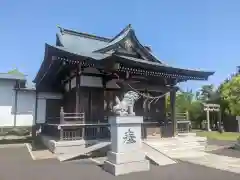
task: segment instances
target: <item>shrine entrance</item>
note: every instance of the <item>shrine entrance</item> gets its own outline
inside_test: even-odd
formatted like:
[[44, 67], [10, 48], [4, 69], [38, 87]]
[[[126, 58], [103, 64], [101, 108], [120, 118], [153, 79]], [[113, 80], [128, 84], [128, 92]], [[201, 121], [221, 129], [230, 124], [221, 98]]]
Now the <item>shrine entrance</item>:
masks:
[[[212, 129], [216, 130], [216, 128], [218, 129], [221, 125], [221, 116], [220, 105], [218, 104], [204, 104], [204, 110], [206, 113], [207, 127], [207, 131], [211, 131]], [[210, 117], [210, 112], [212, 112], [211, 115]]]

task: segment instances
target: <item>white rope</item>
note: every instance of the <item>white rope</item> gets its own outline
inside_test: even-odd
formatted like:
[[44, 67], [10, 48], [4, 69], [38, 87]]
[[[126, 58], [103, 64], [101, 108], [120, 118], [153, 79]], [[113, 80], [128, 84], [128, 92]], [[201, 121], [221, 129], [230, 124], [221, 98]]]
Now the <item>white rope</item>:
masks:
[[165, 96], [169, 93], [169, 91], [162, 95], [154, 97], [150, 96], [147, 95], [140, 92], [134, 88], [129, 84], [127, 85], [134, 91], [139, 94], [139, 95], [148, 99], [153, 99], [150, 101], [150, 105], [154, 100], [155, 102], [153, 103], [155, 103], [161, 98]]

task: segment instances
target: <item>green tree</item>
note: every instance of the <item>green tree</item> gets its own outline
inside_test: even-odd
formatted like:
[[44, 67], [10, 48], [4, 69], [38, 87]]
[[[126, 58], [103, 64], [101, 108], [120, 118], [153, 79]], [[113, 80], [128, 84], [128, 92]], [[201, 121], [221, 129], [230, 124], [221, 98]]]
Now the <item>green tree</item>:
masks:
[[190, 108], [188, 112], [189, 112], [189, 117], [192, 122], [195, 122], [196, 125], [201, 125], [201, 123], [205, 118], [205, 114], [203, 110], [203, 105], [201, 101], [197, 100], [196, 100], [194, 101], [193, 101]]
[[6, 73], [10, 74], [22, 76], [23, 76], [25, 75], [16, 68], [14, 69], [9, 71]]
[[176, 108], [177, 112], [185, 112], [190, 110], [192, 102], [193, 102], [194, 95], [192, 91], [193, 90], [189, 90], [185, 91], [179, 91], [176, 96]]
[[206, 102], [211, 101], [217, 98], [217, 93], [214, 89], [214, 85], [212, 84], [208, 85], [203, 85], [200, 90], [196, 93], [196, 99], [201, 100], [199, 101]]
[[229, 80], [224, 82], [220, 87], [220, 89], [219, 89], [222, 100], [228, 105], [229, 113], [232, 115], [240, 115], [240, 75], [235, 75], [237, 76], [231, 76], [233, 77]]

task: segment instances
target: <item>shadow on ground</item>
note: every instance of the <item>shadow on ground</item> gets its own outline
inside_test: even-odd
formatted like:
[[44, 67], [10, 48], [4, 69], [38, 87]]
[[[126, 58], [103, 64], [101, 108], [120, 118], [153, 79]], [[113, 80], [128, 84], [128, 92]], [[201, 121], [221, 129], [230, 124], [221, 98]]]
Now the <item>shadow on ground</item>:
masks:
[[30, 143], [32, 142], [32, 138], [30, 137], [19, 137], [15, 136], [13, 137], [15, 138], [10, 138], [14, 136], [9, 137], [10, 136], [0, 136], [0, 144], [19, 144], [26, 143]]

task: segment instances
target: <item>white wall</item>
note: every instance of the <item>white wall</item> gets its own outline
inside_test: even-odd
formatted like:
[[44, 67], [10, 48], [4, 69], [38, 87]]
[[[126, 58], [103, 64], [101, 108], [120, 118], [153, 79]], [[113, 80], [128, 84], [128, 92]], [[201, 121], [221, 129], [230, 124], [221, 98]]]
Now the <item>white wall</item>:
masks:
[[14, 124], [14, 112], [13, 114], [14, 109], [14, 105], [15, 93], [13, 89], [14, 85], [15, 85], [15, 81], [5, 80], [0, 80], [0, 127], [3, 126], [13, 126]]
[[16, 126], [30, 126], [34, 123], [35, 105], [35, 92], [33, 91], [18, 91], [17, 96], [17, 109], [15, 109], [15, 93], [14, 86], [16, 82], [15, 80], [2, 80], [1, 78], [0, 83], [0, 127], [10, 127], [14, 126], [14, 122], [15, 112], [16, 114]]
[[[24, 91], [22, 90], [18, 91], [17, 96], [17, 112], [15, 109], [15, 93], [14, 86], [16, 81], [14, 80], [4, 80], [0, 79], [0, 127], [12, 127], [14, 126], [14, 122], [15, 110], [16, 112], [16, 126], [32, 126], [35, 122], [35, 108], [36, 96], [35, 91], [27, 91], [29, 90]], [[43, 123], [47, 120], [45, 118], [46, 116], [46, 100], [49, 99], [61, 99], [63, 95], [55, 93], [49, 93], [43, 92], [38, 94], [37, 117], [37, 123]]]
[[46, 100], [49, 99], [62, 99], [62, 95], [58, 93], [52, 93], [44, 92], [40, 92], [38, 95], [37, 113], [37, 117], [36, 122], [39, 123], [45, 123], [46, 121]]
[[17, 105], [16, 122], [16, 126], [31, 126], [34, 124], [35, 114], [35, 102], [36, 100], [35, 95], [36, 97], [35, 91], [18, 91], [17, 97], [18, 97], [17, 101]]
[[40, 123], [45, 123], [46, 119], [46, 99], [38, 99], [37, 112], [37, 117], [36, 122], [42, 124]]

